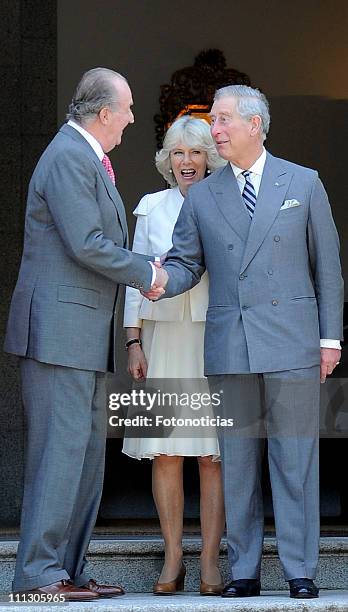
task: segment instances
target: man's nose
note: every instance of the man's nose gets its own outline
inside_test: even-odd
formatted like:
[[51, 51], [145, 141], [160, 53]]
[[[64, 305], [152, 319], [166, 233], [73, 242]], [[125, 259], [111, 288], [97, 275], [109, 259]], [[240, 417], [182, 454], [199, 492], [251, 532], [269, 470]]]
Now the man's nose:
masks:
[[216, 122], [212, 125], [211, 126], [211, 134], [214, 139], [220, 131], [218, 122]]

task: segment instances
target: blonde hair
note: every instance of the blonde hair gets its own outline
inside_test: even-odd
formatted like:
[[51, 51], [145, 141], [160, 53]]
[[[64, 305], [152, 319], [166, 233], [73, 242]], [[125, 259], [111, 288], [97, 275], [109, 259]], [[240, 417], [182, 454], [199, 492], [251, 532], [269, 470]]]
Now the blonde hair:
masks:
[[210, 131], [210, 127], [206, 121], [186, 115], [174, 121], [167, 131], [163, 143], [163, 148], [156, 153], [155, 161], [156, 167], [159, 172], [172, 187], [176, 186], [177, 182], [174, 175], [171, 171], [170, 153], [181, 143], [191, 148], [197, 148], [206, 152], [207, 158], [207, 169], [213, 171], [226, 164], [226, 160], [223, 160], [217, 153]]

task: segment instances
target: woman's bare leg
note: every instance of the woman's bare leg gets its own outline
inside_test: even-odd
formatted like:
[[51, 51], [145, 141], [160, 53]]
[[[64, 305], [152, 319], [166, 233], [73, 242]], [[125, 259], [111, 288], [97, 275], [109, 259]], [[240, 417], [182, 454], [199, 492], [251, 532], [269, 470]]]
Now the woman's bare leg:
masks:
[[182, 561], [182, 546], [184, 499], [183, 482], [183, 465], [184, 457], [161, 455], [153, 459], [152, 483], [153, 496], [159, 517], [161, 529], [165, 544], [165, 561], [158, 581], [162, 583], [174, 580], [178, 576]]
[[199, 470], [200, 476], [200, 513], [202, 540], [201, 565], [201, 579], [209, 584], [219, 584], [221, 581], [221, 575], [218, 568], [220, 544], [221, 538], [224, 532], [225, 522], [224, 504], [220, 462], [213, 462], [211, 457], [198, 457]]

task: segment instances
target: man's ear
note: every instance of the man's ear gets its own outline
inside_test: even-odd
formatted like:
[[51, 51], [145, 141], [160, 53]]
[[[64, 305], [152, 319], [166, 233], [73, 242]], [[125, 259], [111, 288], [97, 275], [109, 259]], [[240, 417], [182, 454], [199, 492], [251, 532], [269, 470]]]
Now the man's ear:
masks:
[[262, 122], [261, 117], [258, 115], [253, 115], [250, 121], [251, 127], [250, 131], [250, 135], [253, 136], [257, 135], [261, 130], [261, 126]]
[[99, 112], [98, 115], [100, 120], [103, 125], [106, 125], [108, 122], [109, 114], [109, 110], [107, 107], [103, 107]]

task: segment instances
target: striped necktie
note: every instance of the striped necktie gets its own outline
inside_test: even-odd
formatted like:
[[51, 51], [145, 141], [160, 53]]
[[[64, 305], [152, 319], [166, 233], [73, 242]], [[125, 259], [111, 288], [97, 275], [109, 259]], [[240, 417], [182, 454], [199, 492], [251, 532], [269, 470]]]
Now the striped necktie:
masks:
[[245, 183], [242, 195], [245, 205], [250, 216], [252, 218], [254, 213], [256, 202], [256, 195], [255, 190], [253, 184], [250, 179], [250, 171], [243, 171], [242, 174], [245, 179]]
[[114, 185], [115, 185], [115, 176], [111, 162], [109, 158], [105, 153], [104, 156], [102, 160], [102, 163], [108, 174], [110, 178]]

